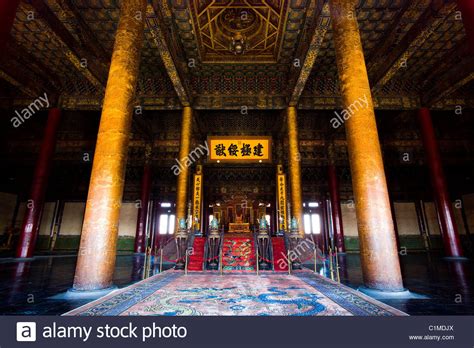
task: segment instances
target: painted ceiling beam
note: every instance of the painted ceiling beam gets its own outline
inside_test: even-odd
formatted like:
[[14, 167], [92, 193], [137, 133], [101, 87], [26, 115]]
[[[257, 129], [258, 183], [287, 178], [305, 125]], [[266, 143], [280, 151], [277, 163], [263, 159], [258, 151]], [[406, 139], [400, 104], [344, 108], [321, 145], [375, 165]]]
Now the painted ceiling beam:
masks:
[[389, 82], [412, 56], [430, 37], [433, 33], [435, 29], [445, 21], [447, 16], [457, 9], [455, 0], [451, 0], [446, 3], [442, 2], [430, 2], [430, 4], [403, 38], [394, 48], [390, 46], [388, 52], [380, 52], [376, 54], [377, 58], [385, 63], [381, 65], [376, 69], [374, 68], [369, 73], [371, 80], [372, 90], [378, 91]]
[[436, 63], [434, 68], [428, 72], [424, 78], [423, 86], [433, 86], [440, 77], [442, 75], [452, 67], [457, 64], [470, 54], [469, 51], [469, 45], [466, 39], [460, 41], [451, 49], [444, 54]]
[[16, 76], [11, 72], [10, 68], [4, 68], [0, 63], [0, 78], [15, 87], [23, 93], [28, 96], [32, 97], [32, 98], [36, 97], [41, 94], [40, 88], [36, 86], [32, 83], [20, 77]]
[[[436, 62], [435, 66], [423, 79], [423, 84], [422, 91], [426, 91], [421, 98], [421, 103], [425, 106], [431, 106], [446, 97], [450, 96], [442, 91], [440, 95], [433, 94], [435, 90], [440, 88], [440, 79], [445, 78], [450, 79], [451, 69], [464, 61], [470, 54], [470, 47], [466, 38], [456, 44], [452, 49], [448, 51]], [[462, 75], [458, 81], [450, 82], [449, 83], [457, 84], [457, 82], [464, 80]], [[451, 93], [449, 86], [447, 92]], [[469, 69], [469, 66], [465, 67]]]
[[387, 56], [403, 37], [400, 37], [400, 32], [404, 32], [404, 29], [413, 22], [413, 20], [420, 16], [420, 7], [426, 8], [432, 0], [412, 0], [404, 3], [399, 11], [390, 24], [385, 35], [383, 37], [380, 43], [376, 48], [369, 52], [368, 56], [366, 57], [367, 65], [367, 69], [369, 72], [369, 76], [371, 76], [371, 72], [378, 70], [382, 65], [386, 64], [385, 60], [379, 58]]
[[[196, 110], [241, 110], [240, 105], [249, 105], [249, 110], [283, 110], [288, 107], [287, 96], [283, 95], [276, 97], [276, 99], [269, 98], [264, 105], [254, 106], [251, 105], [254, 100], [254, 96], [224, 96], [218, 100], [216, 96], [205, 99], [195, 97], [193, 101], [193, 108]], [[376, 110], [418, 110], [422, 105], [420, 95], [414, 95], [410, 97], [400, 96], [374, 96], [374, 104]], [[298, 105], [298, 109], [303, 110], [325, 110], [334, 112], [334, 109], [338, 109], [342, 108], [342, 101], [339, 95], [323, 95], [319, 96], [302, 96]], [[144, 111], [163, 110], [178, 110], [182, 109], [182, 105], [178, 97], [174, 95], [164, 97], [158, 96], [154, 97], [144, 96], [137, 96], [139, 101], [136, 105], [141, 105]], [[62, 96], [60, 100], [60, 107], [65, 110], [100, 110], [102, 106], [100, 96], [93, 96], [85, 98], [80, 94], [75, 95]], [[470, 108], [474, 107], [474, 96], [466, 96], [453, 97], [453, 96], [441, 100], [431, 107], [437, 110], [452, 110], [454, 106], [459, 105]], [[12, 105], [28, 105], [30, 101], [21, 97], [17, 97], [12, 100], [0, 98], [0, 108], [8, 108]], [[241, 103], [236, 103], [237, 99]]]
[[[62, 43], [62, 47], [64, 54], [67, 58], [86, 79], [100, 91], [103, 91], [106, 81], [107, 75], [107, 71], [102, 69], [97, 63], [97, 59], [89, 53], [89, 49], [87, 47], [83, 47], [74, 37], [47, 4], [42, 0], [29, 0], [35, 10], [51, 29], [51, 32], [57, 37], [59, 42]], [[85, 67], [83, 63], [83, 59], [86, 59], [87, 63]]]
[[47, 65], [46, 65], [36, 57], [30, 53], [27, 49], [17, 42], [11, 37], [5, 48], [4, 54], [9, 60], [17, 63], [23, 66], [28, 66], [30, 71], [34, 72], [40, 79], [50, 91], [53, 91], [57, 94], [59, 94], [59, 89], [62, 85], [61, 81], [56, 74], [51, 71]]
[[452, 65], [451, 69], [446, 71], [442, 76], [437, 76], [431, 88], [423, 95], [422, 100], [423, 105], [430, 106], [451, 95], [459, 89], [474, 80], [474, 57], [470, 55]]
[[294, 84], [289, 84], [293, 86], [290, 90], [291, 94], [289, 101], [289, 106], [297, 106], [298, 102], [313, 68], [314, 64], [319, 53], [323, 42], [330, 25], [330, 13], [328, 1], [325, 1], [320, 8], [320, 10], [317, 16], [315, 28], [309, 45], [305, 55], [304, 61], [298, 76]]
[[178, 66], [170, 49], [171, 45], [167, 41], [163, 32], [164, 30], [161, 24], [162, 23], [160, 9], [156, 1], [154, 1], [153, 5], [148, 5], [147, 10], [147, 19], [146, 17], [147, 28], [158, 50], [165, 68], [177, 94], [182, 106], [190, 106], [190, 97], [191, 95], [189, 91], [188, 85], [182, 77], [183, 75], [179, 70]]
[[111, 60], [111, 52], [107, 52], [99, 41], [96, 35], [86, 22], [83, 17], [80, 11], [71, 0], [48, 0], [49, 5], [54, 6], [59, 10], [57, 15], [62, 22], [72, 23], [74, 29], [78, 31], [78, 37], [82, 46], [86, 48], [88, 52], [90, 52], [98, 59], [98, 63], [101, 64], [101, 69], [106, 73]]
[[[50, 86], [42, 82], [47, 81], [37, 77], [35, 73], [30, 72], [24, 69], [24, 65], [21, 60], [25, 57], [18, 58], [19, 51], [12, 51], [16, 45], [11, 41], [6, 46], [3, 53], [0, 57], [0, 78], [12, 85], [29, 97], [35, 98], [46, 93], [51, 94], [52, 90]], [[31, 101], [26, 100], [26, 105]]]

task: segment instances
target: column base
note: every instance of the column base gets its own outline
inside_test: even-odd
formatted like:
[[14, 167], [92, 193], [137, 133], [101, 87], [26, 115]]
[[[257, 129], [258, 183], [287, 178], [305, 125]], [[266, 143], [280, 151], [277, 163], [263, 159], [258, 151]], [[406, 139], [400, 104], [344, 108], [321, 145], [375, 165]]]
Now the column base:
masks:
[[469, 261], [469, 258], [462, 256], [446, 256], [442, 258], [442, 259], [446, 261], [460, 261], [462, 262]]
[[55, 299], [78, 300], [83, 299], [88, 300], [92, 300], [97, 299], [106, 295], [118, 289], [118, 287], [114, 285], [104, 289], [96, 290], [76, 290], [72, 288], [67, 290], [65, 293], [60, 293], [49, 298], [51, 299]]
[[406, 289], [399, 291], [384, 291], [373, 289], [363, 286], [356, 289], [366, 295], [378, 300], [381, 299], [428, 299], [429, 297], [419, 294], [413, 293]]

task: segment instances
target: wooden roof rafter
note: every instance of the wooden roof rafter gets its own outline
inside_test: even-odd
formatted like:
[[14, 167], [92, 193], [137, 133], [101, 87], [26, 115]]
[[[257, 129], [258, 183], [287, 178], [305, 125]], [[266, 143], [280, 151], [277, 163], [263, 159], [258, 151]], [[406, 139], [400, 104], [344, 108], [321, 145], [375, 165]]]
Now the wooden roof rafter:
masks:
[[429, 75], [424, 77], [423, 90], [427, 90], [421, 97], [422, 104], [426, 106], [432, 106], [444, 98], [448, 97], [454, 92], [471, 81], [474, 77], [474, 62], [473, 58], [470, 54], [470, 47], [466, 38], [456, 44], [453, 48], [443, 55], [436, 63], [435, 68], [431, 70]]
[[4, 49], [4, 53], [0, 56], [0, 78], [6, 81], [26, 95], [34, 98], [45, 93], [52, 94], [55, 92], [54, 88], [50, 85], [49, 81], [57, 81], [53, 74], [48, 79], [44, 79], [44, 75], [40, 72], [37, 76], [36, 68], [33, 72], [26, 73], [23, 67], [25, 63], [25, 59], [27, 59], [29, 63], [36, 67], [44, 68], [44, 65], [38, 61], [24, 50], [23, 47], [17, 44], [11, 38]]
[[452, 94], [462, 87], [474, 80], [474, 57], [470, 56], [454, 65], [452, 69], [445, 72], [422, 97], [422, 104], [425, 105], [430, 106]]
[[[105, 70], [103, 65], [98, 64], [98, 59], [89, 53], [92, 49], [88, 45], [85, 48], [82, 43], [78, 42], [62, 22], [51, 9], [43, 0], [29, 0], [35, 10], [51, 29], [52, 34], [56, 36], [66, 57], [85, 78], [99, 91], [104, 91], [107, 75], [107, 70]], [[87, 64], [82, 61], [85, 59]]]
[[23, 46], [17, 42], [11, 37], [5, 48], [5, 56], [14, 61], [24, 66], [29, 65], [34, 73], [49, 85], [51, 85], [51, 91], [53, 91], [57, 94], [59, 94], [59, 89], [62, 85], [61, 81], [56, 74], [51, 71], [52, 70], [40, 60], [34, 56]]
[[313, 68], [315, 62], [327, 32], [330, 26], [330, 14], [329, 3], [328, 1], [324, 1], [319, 9], [315, 23], [316, 23], [311, 37], [311, 41], [305, 54], [304, 61], [297, 78], [293, 83], [290, 81], [289, 85], [292, 86], [290, 90], [291, 94], [289, 97], [289, 105], [293, 107], [297, 105], [304, 88]]
[[400, 37], [404, 31], [403, 29], [407, 27], [412, 20], [420, 16], [419, 9], [421, 6], [426, 7], [431, 0], [413, 0], [405, 2], [400, 10], [391, 23], [387, 30], [380, 45], [375, 49], [370, 52], [366, 59], [367, 63], [367, 69], [369, 72], [373, 72], [378, 69], [381, 65], [386, 64], [384, 60], [378, 59], [381, 57], [387, 56], [393, 48], [404, 37]]
[[[431, 36], [434, 32], [436, 28], [440, 26], [452, 12], [457, 9], [455, 0], [448, 0], [445, 2], [434, 2], [429, 5], [399, 43], [393, 48], [389, 45], [383, 45], [381, 50], [374, 54], [375, 57], [387, 57], [382, 61], [385, 62], [378, 67], [373, 66], [369, 72], [372, 88], [375, 92], [381, 90], [397, 73], [414, 54]], [[397, 31], [396, 27], [392, 30]]]
[[15, 87], [23, 93], [31, 97], [35, 96], [40, 95], [40, 88], [35, 85], [31, 83], [31, 81], [25, 79], [24, 76], [19, 76], [12, 72], [10, 68], [7, 68], [0, 64], [0, 78], [4, 80], [10, 84]]
[[74, 28], [81, 45], [94, 55], [98, 59], [98, 63], [103, 71], [107, 71], [107, 67], [111, 59], [111, 52], [107, 52], [99, 41], [96, 35], [86, 22], [83, 17], [80, 11], [72, 0], [48, 0], [49, 4], [59, 9], [58, 16], [61, 21], [66, 22], [73, 23]]
[[161, 8], [157, 1], [153, 1], [151, 5], [149, 4], [147, 8], [147, 16], [146, 21], [148, 29], [158, 50], [167, 73], [172, 83], [180, 101], [183, 106], [191, 106], [191, 95], [188, 82], [184, 78], [185, 74], [181, 72], [179, 67], [175, 61], [175, 53], [171, 51], [170, 47], [172, 47], [163, 33], [163, 28], [161, 24], [163, 22]]

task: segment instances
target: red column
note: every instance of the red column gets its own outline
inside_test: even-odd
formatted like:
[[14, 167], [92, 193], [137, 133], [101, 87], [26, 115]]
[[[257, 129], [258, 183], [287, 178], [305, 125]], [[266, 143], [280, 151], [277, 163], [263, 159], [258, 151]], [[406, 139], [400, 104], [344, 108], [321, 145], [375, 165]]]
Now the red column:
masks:
[[160, 247], [161, 243], [161, 237], [159, 233], [160, 221], [160, 216], [161, 212], [159, 199], [158, 198], [154, 200], [154, 208], [153, 212], [154, 216], [153, 240], [152, 251], [154, 253], [156, 253]]
[[394, 228], [397, 246], [397, 250], [401, 251], [400, 250], [400, 241], [398, 227], [396, 219], [395, 205], [392, 199], [390, 199], [390, 205], [392, 217]]
[[463, 19], [465, 29], [468, 39], [470, 45], [471, 51], [474, 55], [474, 0], [458, 0], [458, 6], [461, 11]]
[[16, 256], [20, 258], [27, 258], [32, 256], [34, 251], [36, 239], [38, 232], [40, 217], [43, 207], [46, 190], [52, 162], [52, 158], [54, 154], [57, 132], [61, 116], [61, 110], [53, 107], [49, 112], [47, 123], [45, 128], [43, 140], [34, 172], [33, 179], [29, 199], [27, 203], [27, 208], [21, 230], [19, 243], [16, 252]]
[[16, 14], [17, 10], [20, 0], [0, 0], [0, 51], [2, 51], [8, 41], [10, 33]]
[[335, 246], [340, 254], [345, 252], [344, 234], [343, 228], [341, 208], [339, 190], [339, 185], [335, 166], [332, 164], [328, 164], [328, 181], [330, 197], [331, 204], [332, 210], [332, 223], [334, 231], [334, 238]]
[[148, 213], [148, 209], [150, 193], [151, 183], [151, 172], [149, 164], [145, 164], [142, 178], [141, 187], [141, 196], [140, 207], [138, 211], [137, 223], [135, 243], [134, 250], [135, 253], [144, 253], [146, 249], [145, 241], [146, 237], [146, 229]]
[[462, 257], [463, 253], [455, 220], [452, 205], [450, 201], [438, 146], [436, 138], [429, 108], [421, 108], [418, 114], [422, 138], [426, 155], [427, 163], [429, 168], [435, 203], [437, 208], [446, 255], [449, 257]]
[[324, 255], [328, 252], [329, 238], [329, 225], [327, 203], [328, 202], [326, 198], [324, 198], [321, 202], [322, 222], [321, 237], [320, 242], [321, 240], [321, 249]]

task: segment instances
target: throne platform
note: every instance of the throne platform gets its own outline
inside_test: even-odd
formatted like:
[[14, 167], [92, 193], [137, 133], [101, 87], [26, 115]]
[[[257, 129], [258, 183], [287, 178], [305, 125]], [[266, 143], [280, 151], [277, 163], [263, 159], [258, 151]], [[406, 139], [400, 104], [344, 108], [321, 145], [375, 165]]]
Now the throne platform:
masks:
[[229, 223], [229, 227], [228, 232], [231, 233], [250, 233], [250, 227], [249, 223], [245, 222], [242, 221], [242, 216], [237, 216], [236, 218], [236, 222], [232, 223]]

